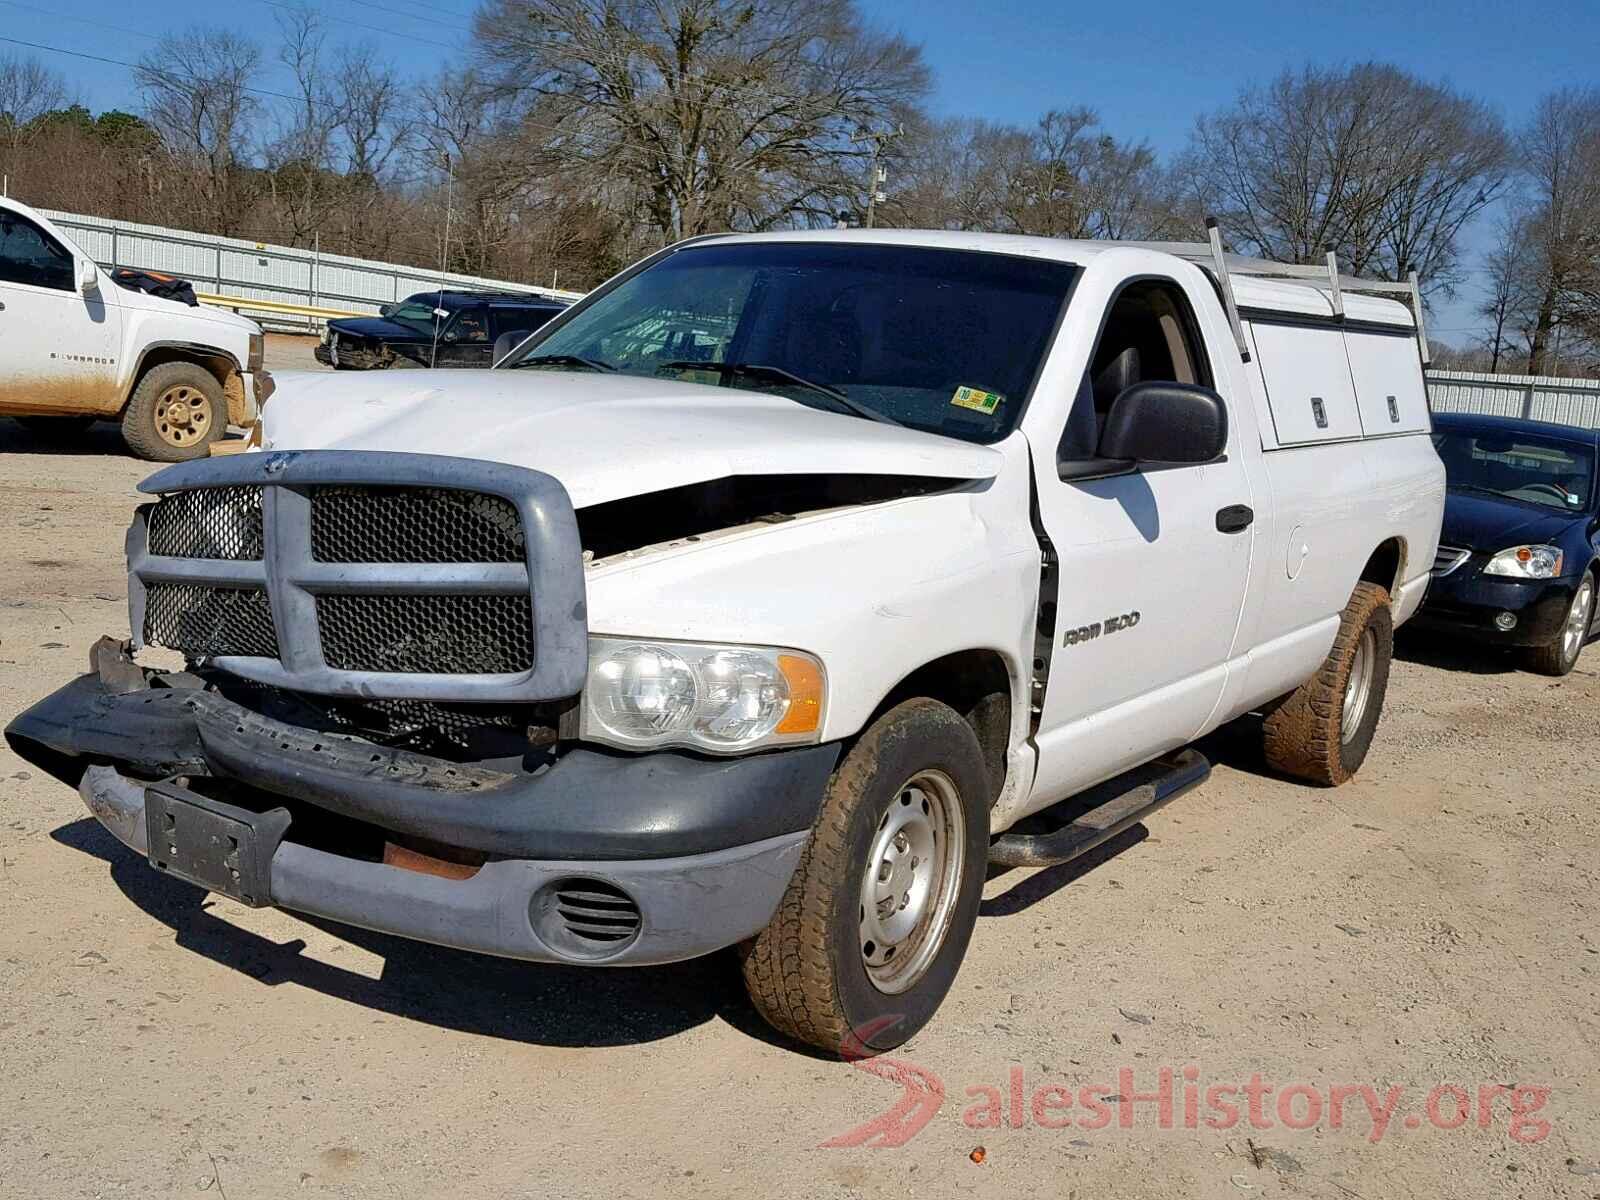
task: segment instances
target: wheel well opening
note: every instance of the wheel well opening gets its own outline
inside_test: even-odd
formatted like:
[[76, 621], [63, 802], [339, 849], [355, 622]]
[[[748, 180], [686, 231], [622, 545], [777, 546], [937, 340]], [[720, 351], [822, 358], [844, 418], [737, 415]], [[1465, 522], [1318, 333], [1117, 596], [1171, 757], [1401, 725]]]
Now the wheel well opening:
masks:
[[187, 362], [203, 367], [226, 389], [231, 377], [237, 373], [238, 368], [231, 358], [223, 354], [208, 354], [200, 350], [174, 346], [158, 346], [151, 349], [141, 360], [124, 401], [130, 399], [140, 380], [153, 368], [172, 362]]
[[1402, 579], [1402, 573], [1405, 563], [1405, 546], [1400, 538], [1390, 538], [1376, 548], [1369, 558], [1360, 575], [1359, 581], [1381, 586], [1388, 590], [1392, 601], [1395, 597]]
[[1010, 739], [1011, 715], [1011, 677], [1003, 657], [993, 650], [969, 650], [945, 656], [917, 669], [890, 692], [873, 715], [873, 719], [907, 699], [925, 697], [943, 702], [961, 715], [973, 729], [983, 753], [991, 783], [991, 802], [999, 798], [1006, 779], [1006, 757]]

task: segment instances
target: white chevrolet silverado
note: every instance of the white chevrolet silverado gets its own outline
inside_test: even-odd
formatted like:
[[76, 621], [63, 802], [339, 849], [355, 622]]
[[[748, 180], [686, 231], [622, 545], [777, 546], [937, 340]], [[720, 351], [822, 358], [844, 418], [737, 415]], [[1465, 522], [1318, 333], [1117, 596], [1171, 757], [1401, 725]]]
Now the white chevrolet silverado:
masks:
[[229, 426], [252, 424], [272, 384], [262, 365], [264, 342], [259, 325], [239, 315], [122, 287], [46, 216], [11, 199], [0, 199], [0, 416], [16, 416], [37, 431], [60, 437], [79, 432], [95, 420], [119, 420], [128, 448], [141, 458], [172, 462], [204, 456]]
[[[133, 642], [97, 642], [91, 671], [17, 717], [6, 732], [18, 752], [78, 787], [94, 816], [157, 869], [254, 905], [269, 904], [432, 942], [547, 963], [658, 964], [736, 945], [753, 1003], [779, 1030], [820, 1047], [882, 1051], [923, 1026], [951, 987], [973, 931], [987, 868], [1063, 862], [1119, 833], [1208, 774], [1192, 742], [1229, 720], [1261, 713], [1267, 764], [1318, 785], [1344, 782], [1368, 755], [1384, 699], [1394, 629], [1419, 606], [1436, 550], [1445, 478], [1430, 439], [1417, 324], [1406, 305], [1360, 293], [1361, 281], [1223, 256], [1220, 245], [1154, 247], [950, 233], [859, 231], [711, 237], [677, 245], [628, 270], [549, 323], [488, 374], [298, 378], [266, 408], [261, 451], [171, 467], [153, 476], [127, 538]], [[142, 643], [183, 651], [183, 671], [138, 665]]]

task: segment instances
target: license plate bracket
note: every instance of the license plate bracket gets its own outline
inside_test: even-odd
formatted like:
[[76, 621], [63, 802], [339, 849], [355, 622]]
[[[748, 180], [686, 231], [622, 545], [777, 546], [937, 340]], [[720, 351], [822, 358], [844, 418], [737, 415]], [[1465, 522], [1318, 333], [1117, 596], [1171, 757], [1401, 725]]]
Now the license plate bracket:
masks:
[[206, 797], [173, 784], [157, 783], [145, 788], [145, 810], [149, 862], [154, 868], [256, 908], [271, 905], [271, 861], [289, 825], [290, 813], [281, 807], [260, 814]]

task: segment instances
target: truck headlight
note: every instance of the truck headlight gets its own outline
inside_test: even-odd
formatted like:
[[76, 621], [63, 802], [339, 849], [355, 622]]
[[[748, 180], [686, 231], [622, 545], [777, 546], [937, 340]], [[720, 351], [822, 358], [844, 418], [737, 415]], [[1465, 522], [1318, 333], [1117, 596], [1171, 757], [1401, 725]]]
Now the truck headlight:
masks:
[[1525, 545], [1508, 548], [1494, 555], [1484, 569], [1484, 574], [1526, 579], [1547, 579], [1559, 576], [1563, 563], [1563, 551], [1553, 546]]
[[825, 677], [820, 660], [802, 652], [780, 648], [591, 637], [588, 675], [580, 706], [579, 738], [630, 749], [676, 746], [726, 754], [779, 745], [819, 741], [825, 702]]
[[247, 371], [253, 373], [261, 370], [264, 362], [264, 334], [260, 333], [249, 334], [248, 350]]

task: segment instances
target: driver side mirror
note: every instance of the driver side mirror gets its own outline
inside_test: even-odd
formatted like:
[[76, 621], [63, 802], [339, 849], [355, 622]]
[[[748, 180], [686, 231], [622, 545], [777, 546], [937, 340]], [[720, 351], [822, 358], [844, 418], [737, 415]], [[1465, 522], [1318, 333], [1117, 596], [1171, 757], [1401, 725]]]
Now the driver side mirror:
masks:
[[1171, 382], [1141, 382], [1124, 389], [1113, 402], [1105, 422], [1096, 458], [1058, 462], [1058, 473], [1063, 480], [1080, 480], [1128, 473], [1141, 464], [1164, 465], [1197, 465], [1215, 461], [1225, 453], [1228, 431], [1227, 410], [1220, 396], [1208, 387]]
[[98, 266], [91, 259], [80, 259], [77, 264], [77, 286], [81, 295], [87, 296], [98, 292], [100, 287]]

